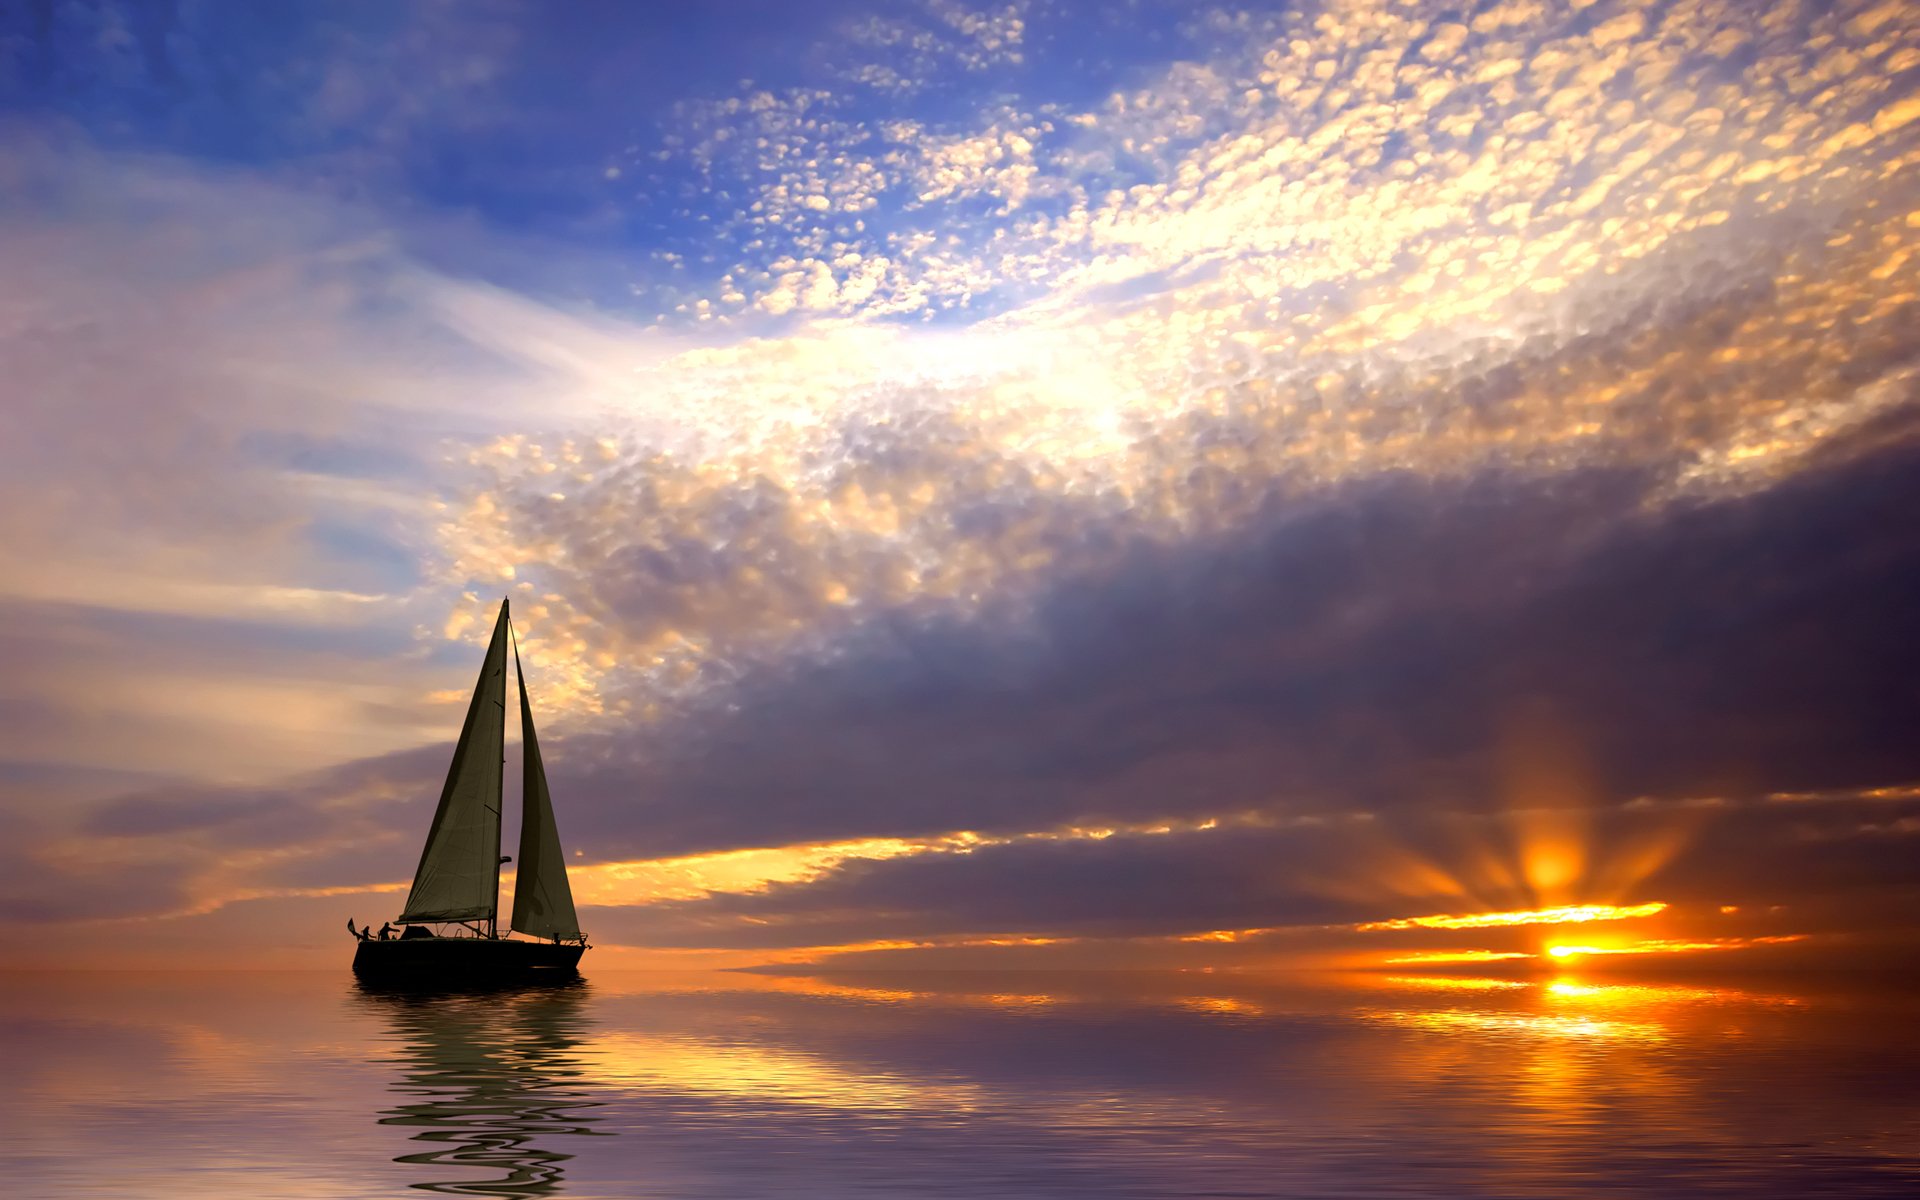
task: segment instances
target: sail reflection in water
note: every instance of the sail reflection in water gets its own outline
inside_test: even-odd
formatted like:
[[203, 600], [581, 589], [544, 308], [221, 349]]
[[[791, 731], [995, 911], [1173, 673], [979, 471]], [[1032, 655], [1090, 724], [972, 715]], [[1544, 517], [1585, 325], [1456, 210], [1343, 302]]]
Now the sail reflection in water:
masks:
[[574, 1156], [560, 1148], [572, 1137], [594, 1135], [598, 1118], [583, 1111], [599, 1106], [583, 1081], [576, 1052], [591, 1027], [584, 1011], [589, 986], [578, 978], [543, 986], [453, 994], [430, 994], [357, 985], [358, 1002], [382, 1018], [400, 1070], [389, 1089], [410, 1101], [382, 1112], [380, 1124], [419, 1128], [412, 1138], [428, 1147], [394, 1159], [398, 1163], [458, 1170], [465, 1178], [410, 1183], [412, 1187], [447, 1194], [509, 1197], [555, 1194], [561, 1189], [565, 1163]]

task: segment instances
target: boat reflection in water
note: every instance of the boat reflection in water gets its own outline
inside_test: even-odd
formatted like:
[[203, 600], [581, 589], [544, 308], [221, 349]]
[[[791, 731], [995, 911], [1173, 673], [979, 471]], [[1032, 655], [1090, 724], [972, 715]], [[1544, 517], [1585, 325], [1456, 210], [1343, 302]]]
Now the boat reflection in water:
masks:
[[356, 1001], [382, 1019], [399, 1073], [388, 1088], [408, 1101], [380, 1113], [379, 1124], [419, 1129], [411, 1138], [427, 1148], [394, 1158], [397, 1163], [457, 1170], [466, 1178], [411, 1183], [410, 1187], [446, 1194], [506, 1197], [549, 1195], [561, 1191], [565, 1164], [574, 1156], [558, 1148], [574, 1137], [595, 1135], [598, 1118], [583, 1111], [599, 1106], [582, 1080], [576, 1053], [592, 1026], [584, 1011], [590, 988], [576, 977], [545, 984], [457, 992], [406, 990], [363, 982], [356, 985]]

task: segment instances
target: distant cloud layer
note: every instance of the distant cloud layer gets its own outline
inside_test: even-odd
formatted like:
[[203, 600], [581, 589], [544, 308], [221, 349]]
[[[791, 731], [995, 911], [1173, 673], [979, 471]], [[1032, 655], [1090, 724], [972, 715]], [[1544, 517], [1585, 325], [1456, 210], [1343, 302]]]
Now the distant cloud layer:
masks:
[[[0, 260], [17, 296], [0, 321], [0, 363], [21, 401], [0, 409], [0, 588], [20, 615], [0, 637], [5, 910], [32, 933], [77, 928], [85, 954], [373, 905], [410, 867], [492, 607], [512, 596], [589, 926], [608, 944], [781, 957], [1246, 962], [1379, 944], [1355, 924], [1431, 912], [1666, 900], [1668, 932], [1845, 957], [1901, 942], [1885, 915], [1915, 899], [1920, 773], [1920, 359], [1920, 24], [1903, 4], [1333, 2], [1273, 12], [1146, 5], [1094, 32], [1066, 5], [938, 3], [822, 9], [773, 57], [743, 40], [726, 71], [628, 95], [589, 40], [507, 8], [442, 30], [421, 11], [398, 40], [308, 32], [272, 123], [210, 149], [167, 129], [107, 118], [114, 87], [42, 79], [4, 143]], [[591, 130], [510, 105], [559, 54]], [[14, 39], [21, 62], [73, 62], [76, 50]], [[634, 46], [676, 37], [635, 16]], [[141, 46], [217, 37], [186, 25]]]

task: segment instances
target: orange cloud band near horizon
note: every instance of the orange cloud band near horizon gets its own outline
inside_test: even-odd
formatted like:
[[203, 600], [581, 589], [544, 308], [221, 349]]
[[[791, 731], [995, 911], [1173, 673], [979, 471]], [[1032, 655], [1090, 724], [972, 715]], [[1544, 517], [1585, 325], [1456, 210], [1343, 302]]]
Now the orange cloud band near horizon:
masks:
[[1555, 908], [1471, 914], [1442, 914], [1362, 923], [1353, 927], [1359, 932], [1423, 929], [1450, 930], [1569, 924], [1637, 919], [1656, 915], [1667, 910], [1668, 903], [1656, 901], [1629, 906], [1598, 904], [1562, 906]]

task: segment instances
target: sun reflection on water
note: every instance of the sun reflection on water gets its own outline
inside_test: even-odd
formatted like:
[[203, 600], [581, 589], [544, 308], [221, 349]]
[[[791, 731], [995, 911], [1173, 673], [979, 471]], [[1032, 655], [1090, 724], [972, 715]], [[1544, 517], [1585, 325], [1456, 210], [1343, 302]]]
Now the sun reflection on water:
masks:
[[1361, 1015], [1387, 1023], [1440, 1032], [1455, 1033], [1461, 1032], [1530, 1038], [1658, 1041], [1668, 1038], [1668, 1031], [1658, 1023], [1594, 1018], [1581, 1015], [1514, 1011], [1439, 1010], [1393, 1010], [1369, 1012]]
[[1265, 1007], [1243, 999], [1221, 996], [1193, 996], [1181, 998], [1178, 1002], [1180, 1007], [1197, 1012], [1236, 1016], [1262, 1016], [1268, 1011]]
[[985, 1090], [967, 1082], [917, 1079], [887, 1071], [863, 1069], [816, 1055], [756, 1042], [697, 1037], [647, 1035], [609, 1032], [594, 1038], [579, 1050], [582, 1077], [600, 1084], [783, 1105], [883, 1111], [974, 1111], [984, 1104]]
[[[1678, 1034], [1680, 1023], [1694, 1021], [1702, 1008], [1739, 1006], [1798, 1007], [1805, 1003], [1800, 997], [1760, 993], [1732, 987], [1662, 982], [1590, 982], [1567, 976], [1541, 980], [1444, 976], [1384, 976], [1375, 985], [1396, 990], [1454, 993], [1463, 1001], [1443, 1008], [1408, 1005], [1365, 1008], [1357, 1014], [1365, 1019], [1438, 1032], [1538, 1038], [1659, 1042]], [[1483, 1003], [1471, 1003], [1475, 996], [1486, 998]]]

